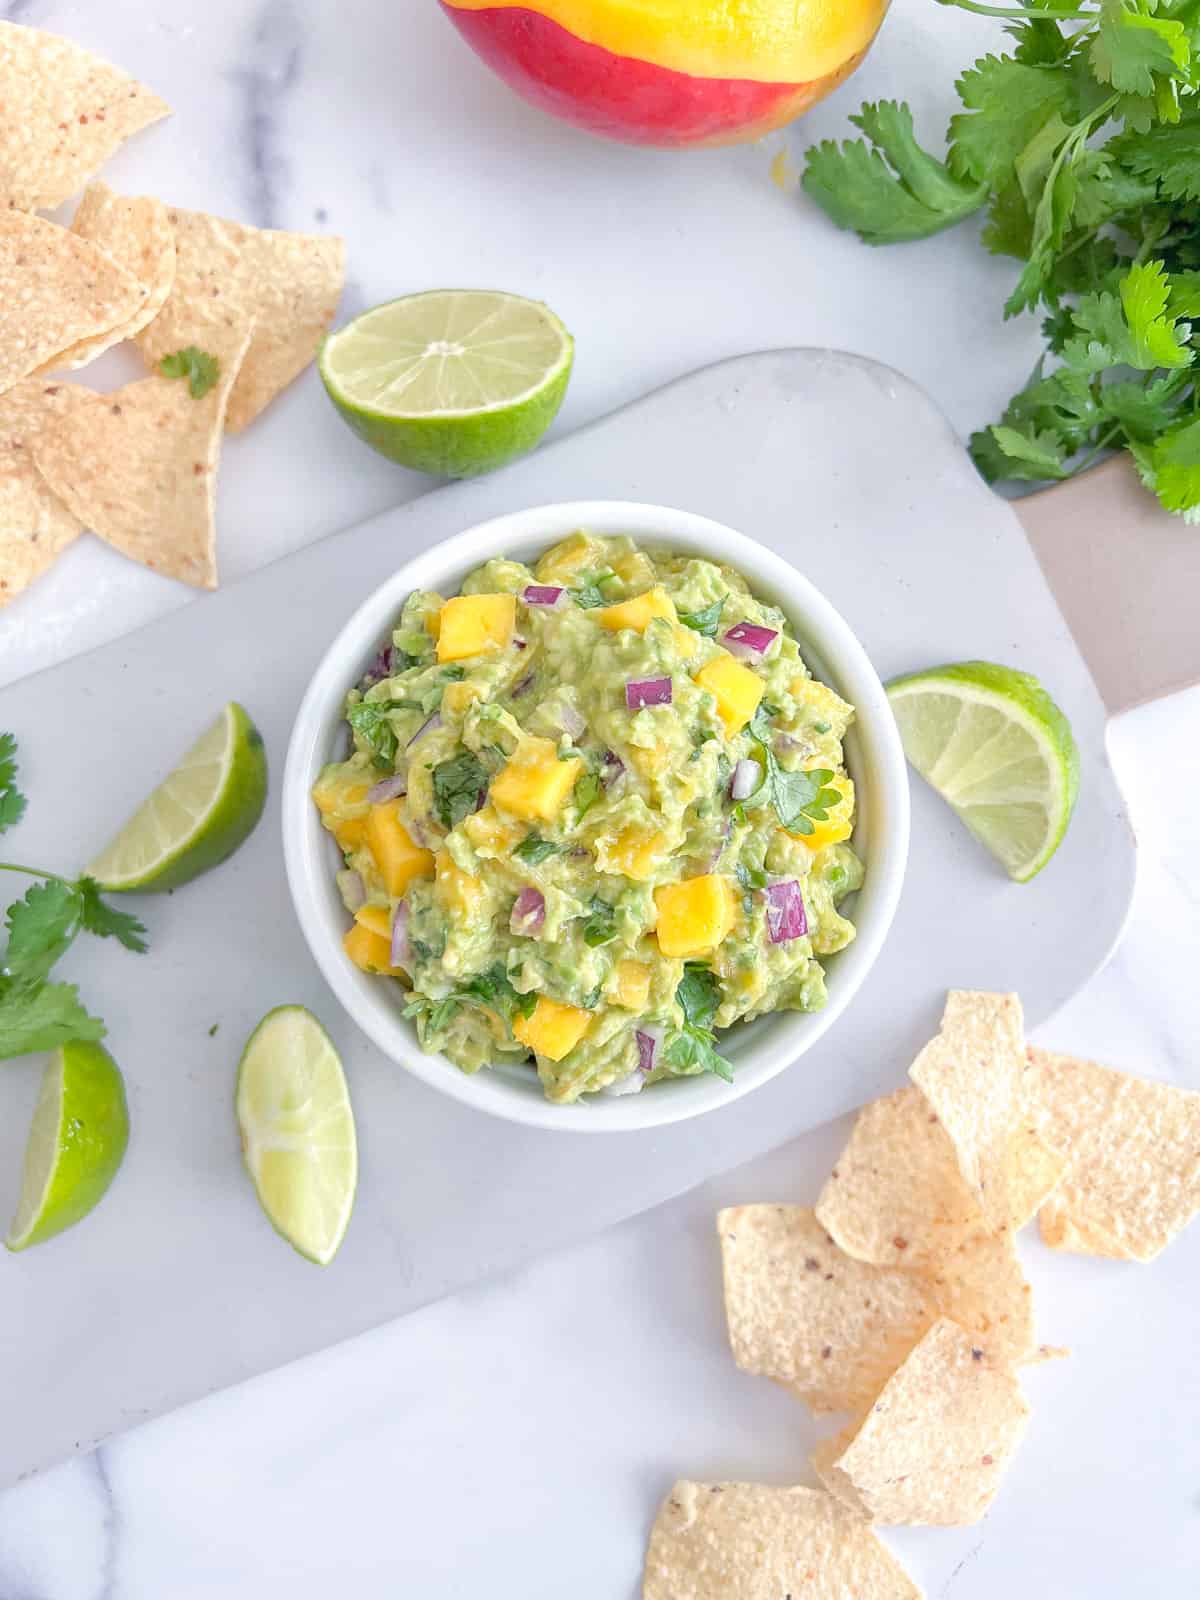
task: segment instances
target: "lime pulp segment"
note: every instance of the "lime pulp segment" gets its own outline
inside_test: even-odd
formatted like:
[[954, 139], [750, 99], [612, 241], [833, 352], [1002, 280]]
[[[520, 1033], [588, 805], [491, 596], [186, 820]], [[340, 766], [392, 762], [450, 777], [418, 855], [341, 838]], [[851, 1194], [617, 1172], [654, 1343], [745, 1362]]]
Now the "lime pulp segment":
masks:
[[236, 1109], [245, 1162], [263, 1209], [276, 1230], [302, 1255], [322, 1266], [333, 1258], [345, 1234], [353, 1206], [357, 1180], [357, 1147], [353, 1113], [345, 1077], [335, 1048], [319, 1021], [303, 1007], [289, 1004], [269, 1012], [249, 1038], [238, 1070]]
[[1069, 722], [1035, 677], [988, 662], [966, 662], [894, 679], [887, 689], [907, 757], [917, 772], [944, 798], [968, 828], [1019, 882], [1032, 878], [1051, 858], [1065, 834], [1078, 793], [1079, 759]]

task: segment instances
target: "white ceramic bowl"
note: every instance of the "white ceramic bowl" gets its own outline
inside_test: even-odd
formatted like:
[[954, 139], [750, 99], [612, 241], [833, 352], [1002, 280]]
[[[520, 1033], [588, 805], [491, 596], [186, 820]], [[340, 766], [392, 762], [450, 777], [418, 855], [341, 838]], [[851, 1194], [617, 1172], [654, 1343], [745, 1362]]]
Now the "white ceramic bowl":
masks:
[[[301, 705], [290, 742], [283, 783], [283, 834], [288, 881], [301, 927], [321, 971], [343, 1007], [384, 1054], [435, 1088], [486, 1112], [521, 1123], [574, 1131], [628, 1131], [678, 1121], [719, 1108], [750, 1092], [799, 1059], [834, 1023], [859, 989], [879, 952], [897, 907], [909, 845], [909, 792], [903, 753], [882, 685], [860, 643], [832, 605], [784, 560], [752, 539], [705, 517], [665, 507], [623, 502], [587, 501], [538, 507], [495, 518], [437, 545], [404, 565], [360, 607], [326, 651]], [[828, 1003], [819, 1013], [776, 1013], [722, 1034], [721, 1049], [735, 1067], [732, 1086], [711, 1076], [676, 1079], [627, 1097], [592, 1096], [571, 1106], [547, 1103], [535, 1074], [523, 1065], [496, 1067], [468, 1077], [442, 1056], [422, 1053], [412, 1024], [402, 1017], [403, 996], [398, 986], [361, 972], [346, 959], [340, 942], [349, 922], [334, 881], [342, 859], [310, 800], [310, 789], [322, 766], [346, 751], [343, 700], [390, 631], [408, 593], [418, 588], [453, 594], [469, 571], [492, 556], [528, 559], [579, 527], [603, 535], [630, 535], [641, 543], [728, 562], [744, 574], [757, 594], [785, 611], [811, 670], [857, 708], [845, 750], [859, 805], [855, 844], [866, 864], [865, 881], [851, 913], [859, 935], [845, 951], [828, 960]]]

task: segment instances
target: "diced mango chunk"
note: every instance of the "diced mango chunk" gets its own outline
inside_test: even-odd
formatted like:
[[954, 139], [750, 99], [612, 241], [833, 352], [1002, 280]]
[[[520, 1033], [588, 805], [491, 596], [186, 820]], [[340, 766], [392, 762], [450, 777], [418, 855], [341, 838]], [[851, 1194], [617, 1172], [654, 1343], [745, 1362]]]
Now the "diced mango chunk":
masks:
[[649, 997], [651, 978], [650, 968], [641, 963], [628, 958], [617, 963], [610, 982], [611, 997], [622, 1007], [638, 1012], [644, 1009]]
[[346, 852], [351, 852], [359, 848], [366, 835], [368, 816], [364, 815], [358, 817], [346, 818], [335, 823], [331, 829], [341, 849]]
[[555, 744], [551, 740], [528, 735], [519, 741], [516, 751], [490, 785], [490, 799], [493, 805], [520, 818], [550, 820], [558, 813], [583, 769], [583, 762], [578, 756], [560, 760]]
[[635, 824], [624, 827], [614, 839], [598, 841], [603, 857], [600, 870], [612, 870], [638, 881], [644, 881], [655, 875], [668, 853], [666, 841], [660, 833], [646, 830]]
[[534, 572], [539, 583], [565, 585], [585, 567], [595, 565], [602, 555], [602, 547], [585, 533], [577, 532], [570, 535], [542, 555]]
[[662, 954], [670, 958], [688, 958], [708, 952], [719, 946], [732, 930], [736, 912], [737, 899], [730, 880], [719, 874], [709, 874], [655, 889], [657, 914], [657, 938]]
[[515, 627], [516, 599], [512, 594], [474, 594], [454, 597], [447, 601], [440, 613], [440, 623], [437, 639], [438, 662], [453, 662], [508, 645]]
[[355, 922], [390, 940], [391, 934], [391, 919], [389, 909], [381, 905], [368, 903], [361, 906], [355, 914]]
[[810, 850], [815, 852], [830, 844], [841, 842], [850, 837], [854, 824], [855, 793], [853, 782], [847, 775], [836, 775], [827, 786], [838, 790], [841, 796], [838, 802], [829, 808], [829, 815], [826, 821], [813, 820], [813, 832], [807, 835], [795, 834]]
[[454, 715], [464, 715], [472, 703], [483, 698], [486, 692], [482, 685], [476, 682], [464, 681], [447, 685], [443, 693], [441, 710]]
[[392, 976], [402, 975], [402, 969], [392, 967], [390, 963], [390, 940], [357, 920], [343, 937], [343, 947], [350, 960], [363, 971]]
[[532, 1013], [527, 1017], [517, 1017], [512, 1024], [513, 1036], [537, 1054], [556, 1062], [566, 1056], [582, 1039], [592, 1020], [590, 1012], [540, 996]]
[[484, 886], [479, 879], [460, 869], [446, 850], [438, 851], [436, 859], [435, 895], [440, 904], [455, 915], [460, 920], [468, 921], [474, 911], [484, 904]]
[[642, 551], [634, 550], [619, 557], [612, 562], [612, 569], [627, 585], [653, 585], [655, 576], [654, 567], [648, 556]]
[[326, 778], [323, 773], [313, 788], [312, 797], [323, 818], [338, 814], [344, 814], [364, 804], [370, 785], [364, 782], [347, 782], [337, 777]]
[[752, 719], [765, 690], [765, 683], [748, 667], [743, 665], [726, 651], [707, 662], [694, 676], [694, 681], [714, 695], [719, 713], [727, 733], [731, 737], [742, 730]]
[[501, 818], [490, 804], [468, 817], [460, 824], [471, 844], [477, 852], [491, 856], [497, 856], [508, 852], [526, 835], [527, 829], [519, 822]]
[[434, 868], [433, 852], [416, 845], [400, 820], [397, 804], [393, 801], [373, 805], [366, 822], [366, 841], [390, 896], [402, 897], [411, 879], [432, 876]]
[[662, 618], [673, 623], [678, 619], [673, 602], [661, 586], [655, 586], [644, 593], [625, 601], [596, 610], [595, 617], [602, 626], [613, 631], [628, 629], [642, 633], [654, 618]]
[[437, 606], [429, 606], [424, 609], [422, 616], [425, 629], [434, 640], [439, 639], [444, 603]]

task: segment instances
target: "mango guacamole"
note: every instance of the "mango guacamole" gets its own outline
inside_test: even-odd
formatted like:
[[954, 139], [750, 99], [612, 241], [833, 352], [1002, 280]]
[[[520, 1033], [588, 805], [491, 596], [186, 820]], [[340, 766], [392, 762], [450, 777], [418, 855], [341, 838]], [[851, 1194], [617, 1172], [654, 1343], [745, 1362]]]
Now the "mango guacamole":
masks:
[[823, 960], [855, 937], [838, 904], [861, 885], [863, 868], [851, 845], [855, 798], [841, 746], [854, 709], [810, 675], [782, 612], [757, 600], [737, 571], [707, 560], [639, 549], [632, 540], [575, 532], [530, 566], [495, 558], [475, 570], [452, 599], [427, 591], [410, 595], [391, 637], [345, 705], [353, 753], [323, 770], [312, 795], [345, 860], [338, 884], [352, 921], [343, 941], [349, 961], [403, 987], [421, 1045], [472, 1073], [489, 1064], [534, 1062], [547, 1098], [566, 1103], [593, 1092], [632, 1093], [659, 1080], [708, 1072], [731, 1078], [718, 1030], [769, 1011], [820, 1009], [826, 996]]

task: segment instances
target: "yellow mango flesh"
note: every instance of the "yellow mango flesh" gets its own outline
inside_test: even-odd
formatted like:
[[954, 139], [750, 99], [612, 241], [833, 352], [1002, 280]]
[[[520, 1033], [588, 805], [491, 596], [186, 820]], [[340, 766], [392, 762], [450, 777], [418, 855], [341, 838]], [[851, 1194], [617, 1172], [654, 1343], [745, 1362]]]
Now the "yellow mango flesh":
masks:
[[362, 844], [366, 834], [368, 820], [366, 816], [343, 819], [332, 826], [332, 832], [342, 850], [348, 852], [354, 851]]
[[372, 807], [365, 825], [366, 841], [389, 894], [397, 898], [403, 895], [410, 881], [415, 878], [431, 876], [435, 867], [433, 853], [416, 845], [401, 822], [395, 802], [385, 802]]
[[630, 599], [595, 611], [595, 617], [602, 626], [612, 631], [627, 629], [642, 633], [654, 618], [663, 618], [673, 623], [677, 620], [674, 604], [661, 586], [656, 586], [643, 594]]
[[515, 752], [491, 784], [489, 798], [493, 805], [516, 816], [530, 820], [550, 820], [559, 812], [582, 770], [584, 763], [577, 757], [559, 760], [556, 746], [551, 740], [530, 736], [521, 739]]
[[480, 880], [458, 868], [448, 853], [444, 850], [437, 853], [436, 862], [435, 896], [441, 905], [451, 912], [458, 921], [469, 921], [473, 911], [483, 904], [484, 887]]
[[765, 684], [751, 669], [743, 665], [726, 652], [711, 660], [694, 675], [694, 681], [714, 695], [719, 713], [728, 735], [732, 736], [741, 731], [752, 719], [765, 690]]
[[525, 835], [526, 830], [521, 823], [501, 818], [489, 804], [465, 819], [461, 825], [475, 851], [493, 856], [509, 852]]
[[605, 846], [606, 865], [637, 881], [644, 881], [655, 875], [666, 855], [665, 843], [662, 836], [656, 832], [648, 833], [637, 827], [627, 827]]
[[853, 781], [847, 776], [838, 775], [833, 778], [828, 786], [839, 791], [841, 798], [837, 803], [829, 808], [829, 818], [823, 822], [814, 820], [812, 833], [806, 835], [794, 834], [811, 850], [815, 852], [830, 844], [841, 842], [850, 837], [854, 824], [855, 795]]
[[464, 715], [474, 701], [483, 698], [486, 692], [481, 684], [470, 682], [449, 683], [443, 692], [442, 710], [454, 715]]
[[391, 927], [389, 908], [374, 904], [365, 904], [355, 914], [356, 923], [388, 939], [390, 945]]
[[645, 1006], [649, 997], [651, 974], [649, 969], [641, 963], [631, 960], [622, 960], [616, 966], [610, 988], [612, 998], [623, 1007], [639, 1013]]
[[590, 1025], [592, 1014], [579, 1008], [540, 996], [532, 1013], [527, 1017], [517, 1017], [513, 1023], [513, 1036], [538, 1054], [556, 1062], [566, 1056], [580, 1041]]
[[735, 918], [737, 901], [731, 882], [720, 874], [708, 874], [654, 890], [657, 913], [657, 938], [662, 955], [672, 958], [687, 958], [708, 952], [719, 946], [732, 930]]
[[437, 642], [438, 662], [452, 662], [468, 658], [506, 645], [510, 642], [515, 626], [516, 600], [514, 595], [459, 595], [447, 601], [441, 611]]
[[385, 975], [402, 975], [402, 969], [392, 967], [390, 963], [390, 940], [360, 922], [356, 921], [343, 937], [343, 947], [350, 960], [363, 971]]

